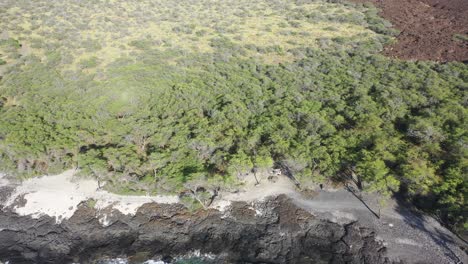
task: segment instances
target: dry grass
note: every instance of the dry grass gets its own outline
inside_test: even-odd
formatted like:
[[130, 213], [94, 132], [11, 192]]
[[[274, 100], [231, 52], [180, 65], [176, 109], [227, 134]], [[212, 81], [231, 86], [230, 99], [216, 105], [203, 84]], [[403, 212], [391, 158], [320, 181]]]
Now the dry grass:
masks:
[[[62, 69], [73, 70], [79, 69], [79, 61], [95, 56], [101, 61], [98, 67], [104, 67], [119, 57], [126, 56], [143, 48], [169, 49], [200, 53], [211, 53], [215, 51], [211, 44], [213, 39], [222, 37], [241, 47], [252, 45], [262, 51], [247, 50], [243, 56], [254, 57], [270, 63], [276, 63], [295, 60], [295, 56], [289, 51], [298, 47], [316, 47], [319, 39], [331, 39], [335, 37], [361, 39], [375, 37], [375, 33], [366, 28], [365, 23], [355, 8], [318, 1], [301, 4], [296, 4], [286, 0], [270, 1], [247, 1], [183, 0], [179, 1], [159, 0], [128, 1], [124, 0], [78, 1], [61, 1], [39, 0], [33, 3], [13, 0], [5, 0], [0, 5], [0, 13], [3, 32], [32, 48], [32, 53], [46, 60], [49, 52], [59, 52], [62, 57], [67, 57], [62, 64]], [[347, 22], [342, 18], [356, 16], [355, 22]], [[132, 45], [136, 40], [146, 44], [139, 47]]]

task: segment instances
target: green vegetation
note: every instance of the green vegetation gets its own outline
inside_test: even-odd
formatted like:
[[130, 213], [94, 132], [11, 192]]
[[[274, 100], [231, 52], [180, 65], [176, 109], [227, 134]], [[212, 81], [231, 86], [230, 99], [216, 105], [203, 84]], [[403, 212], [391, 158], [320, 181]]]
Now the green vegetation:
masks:
[[468, 41], [468, 36], [463, 34], [456, 34], [452, 37], [456, 40], [461, 41]]
[[58, 56], [62, 70], [76, 70], [82, 60], [93, 57], [102, 62], [101, 69], [106, 69], [117, 57], [131, 55], [136, 52], [154, 49], [160, 51], [178, 50], [180, 54], [174, 54], [166, 59], [173, 60], [188, 53], [200, 53], [215, 52], [223, 46], [227, 57], [231, 48], [236, 47], [240, 55], [250, 58], [255, 58], [269, 63], [290, 62], [301, 55], [293, 52], [294, 48], [307, 46], [320, 48], [337, 45], [348, 48], [363, 46], [379, 45], [379, 39], [387, 37], [377, 34], [392, 32], [386, 27], [387, 23], [378, 17], [376, 9], [365, 6], [357, 6], [329, 3], [321, 0], [313, 1], [259, 1], [237, 0], [221, 1], [205, 0], [189, 1], [153, 0], [131, 1], [120, 0], [72, 1], [61, 2], [46, 0], [38, 0], [32, 5], [26, 1], [4, 0], [0, 12], [2, 24], [8, 32], [5, 37], [10, 38], [10, 45], [18, 44], [19, 39], [24, 46], [23, 53], [33, 54], [44, 60], [48, 60], [47, 54], [54, 53]]
[[438, 64], [427, 62], [405, 62], [386, 58], [377, 54], [394, 33], [371, 6], [315, 1], [148, 1], [35, 1], [34, 6], [25, 1], [5, 0], [0, 10], [1, 20], [10, 34], [0, 43], [2, 57], [7, 62], [0, 69], [3, 78], [0, 83], [0, 169], [23, 176], [57, 172], [73, 167], [108, 183], [107, 188], [122, 193], [176, 192], [201, 187], [207, 191], [231, 187], [240, 175], [255, 168], [266, 169], [277, 166], [286, 166], [303, 183], [331, 178], [337, 180], [356, 175], [365, 190], [387, 195], [399, 191], [452, 224], [463, 226], [467, 220], [465, 199], [468, 191], [467, 168], [467, 109], [468, 67], [462, 63]]
[[86, 204], [88, 208], [95, 208], [97, 201], [93, 199], [89, 199]]

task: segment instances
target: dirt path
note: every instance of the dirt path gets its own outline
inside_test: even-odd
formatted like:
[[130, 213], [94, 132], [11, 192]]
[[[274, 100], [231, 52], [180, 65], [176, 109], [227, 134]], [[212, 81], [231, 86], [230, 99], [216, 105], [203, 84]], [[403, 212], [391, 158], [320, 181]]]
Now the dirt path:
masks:
[[[376, 230], [377, 237], [385, 241], [388, 251], [389, 257], [395, 260], [403, 259], [412, 263], [443, 264], [462, 263], [468, 263], [468, 256], [459, 246], [462, 242], [458, 240], [452, 233], [440, 225], [435, 219], [412, 212], [395, 200], [391, 200], [382, 210], [380, 219], [376, 218], [362, 203], [349, 192], [343, 189], [338, 190], [320, 191], [318, 196], [311, 199], [305, 199], [297, 194], [292, 196], [298, 205], [320, 217], [338, 222], [344, 224], [350, 222], [359, 221], [360, 225]], [[378, 211], [377, 200], [375, 196], [369, 195], [364, 195], [363, 198], [373, 210]]]
[[380, 218], [376, 217], [364, 204], [345, 188], [335, 188], [327, 187], [323, 190], [317, 189], [314, 197], [306, 197], [297, 191], [292, 181], [284, 176], [279, 176], [275, 182], [269, 181], [265, 174], [261, 177], [260, 184], [255, 184], [253, 175], [248, 175], [243, 189], [236, 193], [222, 192], [219, 199], [214, 202], [213, 207], [223, 211], [234, 201], [256, 202], [270, 196], [285, 194], [292, 199], [297, 205], [310, 212], [318, 217], [344, 225], [357, 221], [362, 226], [376, 230], [377, 237], [383, 241], [387, 247], [389, 256], [394, 260], [402, 259], [411, 263], [441, 264], [468, 263], [468, 256], [459, 246], [463, 243], [447, 229], [443, 227], [433, 218], [413, 212], [396, 200], [389, 200], [384, 207], [380, 207], [377, 195], [362, 194], [362, 198], [369, 208], [378, 214], [380, 211]]
[[[460, 241], [449, 231], [432, 218], [412, 212], [395, 200], [391, 200], [385, 207], [380, 210], [380, 218], [371, 213], [362, 202], [346, 189], [335, 189], [326, 187], [323, 191], [318, 188], [314, 195], [306, 197], [297, 191], [293, 182], [284, 176], [279, 176], [269, 180], [266, 174], [259, 178], [259, 185], [252, 174], [246, 178], [243, 188], [236, 193], [222, 192], [216, 202], [211, 206], [223, 212], [235, 201], [243, 201], [251, 204], [256, 216], [264, 215], [261, 209], [255, 205], [270, 196], [285, 194], [292, 199], [294, 203], [321, 219], [345, 225], [355, 222], [369, 230], [375, 230], [377, 237], [384, 242], [388, 250], [389, 257], [394, 260], [403, 259], [412, 263], [444, 264], [455, 263], [468, 263], [468, 256], [459, 247]], [[101, 212], [98, 220], [105, 227], [110, 223], [106, 209], [110, 206], [126, 215], [134, 215], [137, 209], [144, 204], [153, 202], [170, 204], [177, 202], [177, 197], [123, 196], [112, 194], [98, 189], [97, 181], [74, 178], [74, 171], [67, 171], [59, 175], [35, 178], [13, 185], [0, 174], [0, 187], [14, 186], [11, 194], [0, 201], [4, 200], [7, 207], [15, 203], [16, 199], [23, 199], [24, 204], [19, 204], [13, 208], [15, 212], [21, 215], [31, 215], [37, 218], [44, 214], [55, 216], [58, 221], [70, 218], [74, 213], [81, 202], [93, 198], [96, 202], [94, 208]], [[379, 208], [376, 196], [368, 195], [363, 195], [363, 199], [373, 211], [379, 212]]]
[[430, 60], [442, 62], [453, 61], [457, 61], [468, 62], [468, 0], [349, 0], [358, 3], [371, 2], [382, 10], [381, 15], [392, 23], [395, 27], [401, 31], [396, 43], [386, 47], [384, 54], [389, 56], [407, 60]]

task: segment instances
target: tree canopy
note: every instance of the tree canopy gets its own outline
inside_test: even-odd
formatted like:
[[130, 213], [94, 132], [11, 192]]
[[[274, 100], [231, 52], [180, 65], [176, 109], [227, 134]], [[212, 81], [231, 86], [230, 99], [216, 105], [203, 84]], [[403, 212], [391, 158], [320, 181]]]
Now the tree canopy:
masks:
[[[174, 46], [162, 49], [150, 38], [130, 41], [132, 52], [108, 62], [100, 55], [78, 59], [76, 65], [66, 59], [67, 51], [25, 54], [20, 54], [21, 45], [31, 39], [0, 41], [6, 69], [0, 84], [0, 169], [21, 176], [58, 172], [71, 167], [79, 168], [82, 173], [104, 179], [118, 190], [177, 192], [194, 183], [205, 182], [209, 185], [225, 186], [235, 181], [238, 175], [256, 168], [271, 168], [278, 164], [286, 164], [302, 182], [334, 177], [351, 169], [365, 183], [364, 189], [387, 195], [398, 190], [452, 223], [463, 225], [467, 220], [466, 196], [468, 191], [467, 168], [467, 109], [468, 67], [461, 63], [438, 64], [431, 62], [414, 62], [394, 60], [378, 55], [378, 51], [390, 40], [392, 32], [371, 6], [349, 6], [352, 11], [333, 18], [309, 8], [287, 10], [295, 18], [281, 22], [295, 28], [293, 20], [317, 23], [328, 21], [358, 24], [373, 34], [371, 38], [346, 37], [316, 38], [313, 46], [303, 39], [288, 38], [289, 44], [269, 47], [235, 40], [235, 36], [219, 34], [208, 41], [209, 50], [199, 51]], [[174, 29], [177, 33], [205, 36], [206, 32], [193, 32], [195, 26], [186, 25]], [[88, 52], [102, 47], [93, 42]], [[338, 9], [344, 4], [329, 4]]]

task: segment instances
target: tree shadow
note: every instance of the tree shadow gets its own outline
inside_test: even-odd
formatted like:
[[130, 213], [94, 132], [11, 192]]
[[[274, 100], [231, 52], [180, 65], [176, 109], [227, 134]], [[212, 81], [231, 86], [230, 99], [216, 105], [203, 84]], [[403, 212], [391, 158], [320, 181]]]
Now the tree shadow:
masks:
[[349, 192], [363, 204], [376, 218], [380, 219], [380, 212], [378, 213], [376, 212], [372, 209], [369, 206], [362, 198], [361, 195], [357, 194], [347, 183], [345, 186], [345, 187], [348, 192]]
[[452, 263], [457, 264], [463, 264], [462, 260], [454, 251], [450, 246], [461, 247], [461, 243], [465, 243], [462, 241], [455, 241], [454, 236], [449, 235], [440, 228], [434, 226], [433, 229], [435, 230], [428, 230], [426, 224], [428, 224], [426, 220], [424, 215], [420, 212], [412, 208], [412, 206], [400, 198], [396, 198], [397, 202], [397, 206], [395, 210], [403, 217], [403, 221], [407, 224], [413, 228], [423, 232], [436, 244], [441, 248], [444, 254]]

